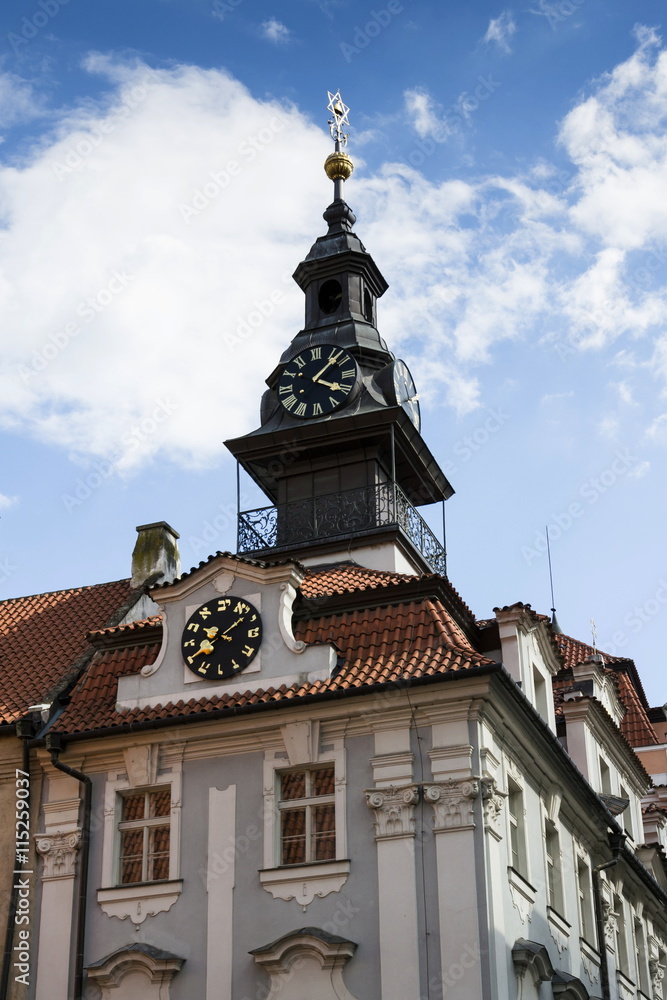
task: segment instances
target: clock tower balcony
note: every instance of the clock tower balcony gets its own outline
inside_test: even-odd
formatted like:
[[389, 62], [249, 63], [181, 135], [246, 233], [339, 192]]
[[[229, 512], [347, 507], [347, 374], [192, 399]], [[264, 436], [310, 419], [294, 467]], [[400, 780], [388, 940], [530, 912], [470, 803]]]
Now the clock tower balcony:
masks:
[[396, 537], [416, 554], [425, 570], [446, 575], [446, 555], [444, 547], [397, 483], [386, 482], [241, 512], [238, 516], [238, 553], [262, 558], [279, 553], [294, 553], [298, 559], [299, 550], [308, 550], [309, 555], [319, 546], [329, 550], [343, 544], [379, 541], [384, 537]]

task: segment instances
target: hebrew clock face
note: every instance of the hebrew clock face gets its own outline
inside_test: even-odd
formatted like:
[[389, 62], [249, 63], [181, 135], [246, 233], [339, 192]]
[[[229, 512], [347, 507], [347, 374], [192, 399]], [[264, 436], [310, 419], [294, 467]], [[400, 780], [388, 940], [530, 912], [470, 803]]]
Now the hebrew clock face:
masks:
[[200, 607], [191, 616], [185, 626], [182, 637], [182, 651], [185, 662], [189, 669], [200, 678], [210, 680], [226, 679], [241, 671], [250, 664], [259, 650], [262, 637], [261, 616], [255, 607], [244, 599], [235, 597], [215, 598]]
[[407, 365], [401, 360], [396, 360], [393, 365], [392, 377], [393, 381], [393, 391], [396, 403], [401, 405], [417, 429], [420, 430], [420, 409], [415, 384]]
[[319, 345], [303, 350], [286, 364], [277, 383], [277, 394], [281, 404], [293, 417], [312, 418], [329, 414], [345, 404], [358, 384], [359, 372], [355, 359], [345, 350], [334, 345]]

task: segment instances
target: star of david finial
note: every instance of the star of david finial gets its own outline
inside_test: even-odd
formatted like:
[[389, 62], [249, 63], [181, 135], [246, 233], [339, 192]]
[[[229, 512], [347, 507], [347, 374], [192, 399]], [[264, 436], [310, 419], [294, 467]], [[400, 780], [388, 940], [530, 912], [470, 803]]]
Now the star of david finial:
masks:
[[596, 623], [594, 618], [590, 619], [591, 632], [593, 639], [593, 647], [594, 653], [597, 653], [597, 641], [598, 631]]
[[350, 108], [343, 103], [339, 90], [334, 94], [328, 92], [329, 101], [327, 108], [331, 113], [333, 117], [328, 121], [332, 138], [335, 140], [338, 148], [347, 144], [348, 135], [343, 132], [342, 126], [349, 125], [348, 115]]

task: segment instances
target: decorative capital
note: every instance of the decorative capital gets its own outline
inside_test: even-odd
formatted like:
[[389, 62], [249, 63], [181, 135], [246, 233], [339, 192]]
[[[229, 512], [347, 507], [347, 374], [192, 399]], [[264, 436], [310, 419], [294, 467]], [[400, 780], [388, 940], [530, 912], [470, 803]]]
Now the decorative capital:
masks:
[[494, 778], [490, 777], [485, 777], [481, 779], [481, 788], [483, 804], [484, 822], [484, 829], [491, 833], [498, 839], [502, 839], [502, 832], [500, 819], [505, 793], [502, 792]]
[[367, 805], [374, 811], [376, 834], [376, 840], [382, 839], [404, 837], [415, 837], [415, 827], [414, 808], [419, 800], [419, 787], [414, 784], [404, 786], [366, 790]]
[[653, 988], [654, 996], [662, 1000], [663, 994], [663, 983], [665, 976], [665, 970], [659, 959], [654, 957], [649, 959], [649, 969]]
[[434, 831], [440, 832], [458, 829], [470, 829], [474, 828], [473, 815], [473, 803], [479, 792], [479, 781], [475, 779], [459, 779], [451, 778], [444, 781], [424, 786], [424, 798], [434, 807]]
[[75, 874], [76, 853], [81, 848], [81, 831], [77, 830], [67, 833], [59, 831], [49, 835], [36, 835], [36, 850], [43, 858], [42, 880], [65, 878], [73, 878]]

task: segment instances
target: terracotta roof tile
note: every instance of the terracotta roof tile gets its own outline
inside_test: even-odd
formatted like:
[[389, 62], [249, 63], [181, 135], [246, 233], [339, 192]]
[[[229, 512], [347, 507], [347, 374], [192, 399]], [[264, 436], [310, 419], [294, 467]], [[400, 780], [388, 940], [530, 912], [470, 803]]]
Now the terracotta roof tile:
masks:
[[135, 644], [127, 648], [99, 651], [72, 695], [70, 704], [54, 725], [54, 730], [64, 732], [84, 732], [129, 723], [180, 717], [228, 708], [296, 699], [308, 695], [358, 688], [490, 665], [494, 662], [475, 651], [439, 602], [425, 599], [389, 607], [351, 611], [297, 624], [294, 634], [308, 643], [334, 643], [341, 652], [342, 666], [327, 680], [249, 691], [157, 705], [152, 708], [115, 711], [117, 678], [123, 674], [136, 673], [145, 665], [153, 662], [159, 649], [156, 644]]
[[[649, 718], [643, 691], [633, 662], [623, 657], [613, 656], [598, 650], [602, 655], [605, 663], [605, 672], [613, 678], [619, 699], [624, 707], [625, 712], [620, 724], [620, 729], [628, 744], [632, 747], [655, 745], [660, 742]], [[555, 707], [558, 715], [562, 704], [564, 692], [570, 689], [573, 683], [572, 668], [595, 652], [594, 647], [560, 633], [555, 638], [562, 654], [565, 667], [553, 679]], [[638, 692], [636, 684], [641, 687]]]
[[311, 601], [340, 594], [360, 592], [409, 585], [413, 585], [415, 589], [414, 598], [419, 599], [419, 588], [422, 583], [431, 581], [440, 585], [452, 602], [452, 606], [461, 612], [462, 618], [474, 625], [475, 619], [471, 610], [446, 576], [438, 574], [403, 574], [391, 571], [384, 571], [368, 569], [351, 562], [346, 562], [321, 568], [314, 567], [308, 570], [300, 588], [303, 597]]
[[0, 601], [0, 723], [11, 722], [23, 715], [29, 706], [48, 701], [52, 692], [88, 646], [86, 637], [91, 628], [105, 626], [112, 616], [127, 600], [131, 592], [129, 579], [108, 583]]
[[326, 568], [310, 570], [306, 575], [300, 588], [305, 598], [315, 598], [334, 594], [382, 587], [393, 584], [413, 581], [419, 578], [413, 575], [368, 569], [349, 563], [345, 563]]

